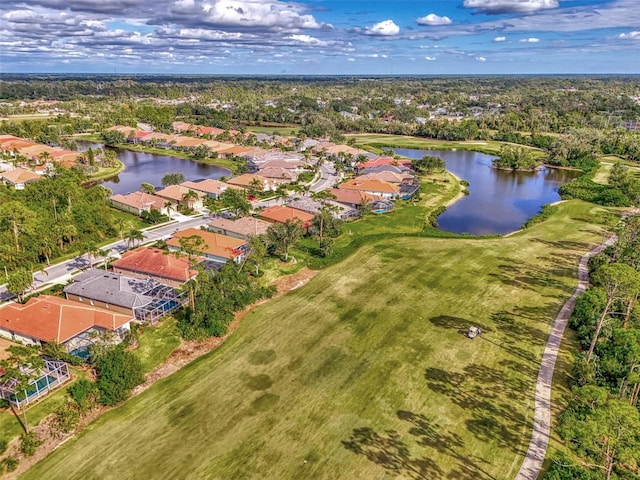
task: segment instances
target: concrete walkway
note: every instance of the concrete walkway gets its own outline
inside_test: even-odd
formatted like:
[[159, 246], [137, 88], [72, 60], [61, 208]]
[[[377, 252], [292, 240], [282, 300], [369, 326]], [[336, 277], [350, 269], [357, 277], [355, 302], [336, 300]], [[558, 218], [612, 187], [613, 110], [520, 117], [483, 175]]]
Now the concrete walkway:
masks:
[[577, 296], [584, 292], [589, 285], [588, 264], [588, 259], [599, 253], [605, 248], [615, 242], [617, 236], [613, 236], [581, 257], [578, 269], [578, 286], [573, 294], [565, 304], [555, 319], [542, 359], [536, 385], [534, 413], [534, 424], [530, 444], [523, 463], [515, 480], [536, 480], [540, 473], [546, 453], [549, 440], [551, 421], [551, 392], [553, 375], [558, 353], [566, 325], [575, 305]]

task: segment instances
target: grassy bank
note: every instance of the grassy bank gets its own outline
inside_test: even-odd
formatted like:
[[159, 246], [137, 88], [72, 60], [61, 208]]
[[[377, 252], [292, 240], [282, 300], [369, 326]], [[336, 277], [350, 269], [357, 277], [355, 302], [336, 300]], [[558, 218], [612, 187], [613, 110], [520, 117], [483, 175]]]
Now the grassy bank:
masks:
[[[374, 152], [380, 154], [385, 147], [390, 148], [404, 148], [428, 150], [466, 150], [475, 151], [492, 155], [499, 155], [500, 147], [506, 143], [491, 140], [483, 141], [448, 141], [422, 138], [418, 137], [384, 134], [352, 134], [346, 136], [355, 138], [357, 146]], [[534, 156], [542, 158], [544, 155], [542, 151], [533, 147], [522, 146], [531, 150]]]
[[[323, 271], [303, 287], [254, 309], [222, 346], [118, 408], [109, 412], [24, 475], [24, 479], [91, 478], [328, 478], [381, 479], [393, 475], [413, 478], [498, 479], [514, 477], [529, 441], [535, 378], [552, 319], [575, 286], [577, 258], [602, 237], [595, 225], [599, 208], [576, 200], [560, 204], [549, 220], [507, 238], [449, 239], [396, 236], [369, 243], [345, 260]], [[473, 324], [485, 332], [473, 341], [462, 334]]]

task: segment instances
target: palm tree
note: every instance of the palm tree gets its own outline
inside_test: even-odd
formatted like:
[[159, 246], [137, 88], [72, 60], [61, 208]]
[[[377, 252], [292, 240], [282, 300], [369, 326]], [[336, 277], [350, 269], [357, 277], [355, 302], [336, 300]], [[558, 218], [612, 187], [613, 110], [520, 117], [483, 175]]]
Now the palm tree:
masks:
[[284, 223], [275, 223], [269, 227], [267, 234], [269, 241], [274, 245], [276, 249], [282, 251], [285, 256], [285, 262], [288, 262], [288, 254], [290, 246], [294, 244], [304, 233], [302, 223], [298, 218], [294, 221], [289, 219]]
[[193, 190], [189, 190], [189, 191], [184, 194], [183, 193], [182, 200], [186, 203], [187, 209], [192, 210], [195, 202], [198, 198], [198, 194], [194, 191]]
[[165, 208], [167, 212], [167, 216], [171, 217], [171, 213], [173, 210], [174, 206], [171, 202], [167, 201], [164, 204], [164, 208]]
[[127, 242], [127, 247], [131, 249], [131, 246], [135, 246], [136, 241], [140, 242], [144, 240], [144, 236], [143, 232], [137, 229], [133, 228], [126, 233], [125, 239]]

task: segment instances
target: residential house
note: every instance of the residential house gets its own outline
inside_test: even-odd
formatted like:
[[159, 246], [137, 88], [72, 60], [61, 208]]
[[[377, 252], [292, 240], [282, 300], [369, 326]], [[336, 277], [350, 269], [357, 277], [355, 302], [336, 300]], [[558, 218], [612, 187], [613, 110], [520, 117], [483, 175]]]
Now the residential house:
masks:
[[[182, 205], [191, 209], [200, 209], [204, 207], [203, 200], [206, 195], [205, 193], [188, 188], [181, 185], [171, 185], [161, 190], [156, 191], [156, 195], [170, 202]], [[195, 195], [190, 196], [189, 192], [194, 192]]]
[[4, 184], [12, 186], [17, 190], [23, 190], [25, 186], [38, 180], [42, 177], [41, 176], [27, 169], [18, 167], [13, 170], [0, 173], [0, 178]]
[[193, 269], [186, 257], [182, 256], [156, 248], [148, 247], [140, 247], [125, 252], [121, 258], [111, 263], [112, 270], [116, 273], [126, 275], [137, 278], [150, 278], [158, 282], [175, 287], [179, 287], [189, 280], [197, 277], [197, 271]]
[[359, 178], [355, 178], [339, 185], [338, 188], [345, 190], [357, 190], [364, 193], [375, 195], [377, 195], [386, 199], [396, 199], [399, 195], [400, 189], [400, 185], [391, 183], [381, 180], [374, 179], [370, 180], [360, 180]]
[[212, 179], [206, 179], [196, 182], [190, 181], [182, 182], [182, 186], [195, 191], [203, 193], [214, 199], [219, 197], [226, 189], [231, 188], [236, 189], [241, 188], [218, 180]]
[[[323, 206], [323, 203], [312, 198], [308, 197], [296, 197], [287, 202], [287, 206], [314, 215], [320, 211]], [[346, 219], [355, 217], [357, 212], [353, 209], [331, 200], [326, 200], [325, 203], [333, 217], [338, 218]]]
[[158, 196], [145, 193], [140, 191], [136, 191], [125, 195], [117, 194], [109, 197], [109, 201], [114, 207], [139, 216], [144, 212], [149, 212], [153, 209], [158, 211], [164, 215], [168, 215], [168, 208], [166, 204], [172, 202], [169, 202], [165, 199]]
[[271, 223], [284, 223], [288, 220], [299, 220], [306, 232], [310, 228], [312, 219], [313, 219], [314, 215], [297, 209], [286, 206], [274, 205], [259, 212], [259, 217]]
[[248, 240], [250, 237], [267, 233], [267, 230], [272, 223], [249, 216], [240, 218], [236, 220], [232, 220], [220, 217], [209, 221], [206, 227], [209, 231], [232, 237]]
[[225, 263], [230, 260], [239, 263], [244, 260], [247, 248], [247, 240], [236, 238], [207, 231], [192, 228], [188, 228], [174, 233], [173, 237], [167, 240], [167, 244], [171, 250], [178, 251], [182, 250], [180, 243], [180, 239], [193, 236], [200, 237], [203, 241], [203, 245], [197, 248], [196, 252], [207, 259], [220, 263]]
[[268, 191], [275, 191], [279, 185], [278, 182], [256, 174], [247, 173], [227, 180], [227, 183], [246, 189], [256, 188], [257, 190]]
[[335, 196], [334, 202], [354, 208], [360, 208], [365, 203], [370, 203], [375, 201], [382, 200], [381, 196], [363, 192], [359, 190], [333, 188], [326, 191]]
[[102, 270], [91, 269], [73, 277], [73, 282], [64, 288], [65, 297], [69, 300], [132, 316], [137, 320], [153, 323], [163, 315], [174, 310], [184, 303], [184, 296], [172, 287], [158, 282], [151, 277], [139, 278]]
[[380, 180], [385, 181], [390, 183], [401, 184], [413, 184], [416, 178], [415, 175], [410, 174], [406, 173], [397, 173], [390, 171], [381, 171], [374, 173], [369, 173], [364, 175], [360, 175], [356, 178], [361, 181], [368, 180]]
[[367, 162], [360, 163], [355, 166], [359, 170], [370, 168], [378, 167], [384, 165], [404, 166], [405, 167], [410, 168], [412, 163], [411, 160], [403, 159], [398, 159], [391, 157], [376, 157], [378, 158], [368, 160]]
[[113, 341], [118, 342], [122, 340], [130, 328], [130, 323], [133, 319], [132, 315], [115, 312], [57, 297], [41, 295], [29, 299], [26, 304], [10, 304], [0, 309], [0, 335], [27, 345], [40, 345], [53, 342], [63, 345], [68, 352], [82, 358], [86, 358], [88, 350], [102, 332], [113, 332]]
[[288, 184], [297, 180], [299, 175], [292, 169], [287, 169], [279, 167], [269, 167], [267, 168], [261, 168], [258, 170], [258, 174], [266, 178], [279, 185]]

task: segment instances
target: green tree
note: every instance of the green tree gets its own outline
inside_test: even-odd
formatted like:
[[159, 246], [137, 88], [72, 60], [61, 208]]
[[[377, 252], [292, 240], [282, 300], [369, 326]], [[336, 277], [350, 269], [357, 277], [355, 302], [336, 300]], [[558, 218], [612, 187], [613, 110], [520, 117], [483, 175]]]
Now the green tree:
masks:
[[248, 246], [244, 264], [248, 264], [255, 268], [255, 275], [259, 276], [260, 266], [268, 255], [267, 240], [263, 235], [257, 235], [251, 237], [248, 242]]
[[[34, 346], [12, 345], [5, 350], [9, 353], [8, 359], [0, 360], [0, 368], [5, 372], [4, 377], [13, 379], [15, 383], [13, 387], [17, 400], [22, 401], [26, 399], [27, 391], [32, 390], [32, 385], [40, 376], [44, 363], [38, 348]], [[26, 433], [29, 433], [29, 427], [26, 412], [26, 408], [23, 408], [23, 426]]]
[[418, 173], [429, 174], [444, 171], [446, 167], [445, 161], [439, 157], [430, 155], [425, 155], [420, 159], [416, 159], [412, 160], [412, 169]]
[[626, 299], [637, 294], [640, 287], [640, 273], [636, 271], [631, 267], [625, 264], [619, 263], [612, 263], [600, 267], [593, 273], [592, 278], [595, 285], [603, 289], [607, 295], [607, 299], [603, 310], [598, 320], [594, 334], [588, 351], [586, 357], [587, 362], [590, 361], [601, 331], [605, 321], [610, 312], [611, 307], [615, 301]]
[[130, 248], [136, 245], [136, 242], [142, 242], [144, 239], [144, 235], [142, 231], [134, 228], [132, 228], [125, 234], [125, 239], [127, 243], [127, 247]]
[[[179, 238], [179, 243], [180, 249], [186, 253], [188, 257], [188, 261], [190, 265], [193, 265], [194, 261], [193, 257], [201, 252], [206, 247], [206, 243], [202, 237], [198, 235], [193, 235]], [[190, 279], [185, 285], [188, 290], [191, 309], [194, 313], [196, 312], [195, 295], [196, 286], [197, 286], [196, 280]]]
[[251, 203], [247, 199], [243, 191], [243, 190], [228, 188], [220, 195], [220, 202], [223, 207], [233, 210], [236, 217], [248, 215], [251, 210]]
[[188, 209], [192, 210], [194, 205], [198, 198], [198, 194], [194, 191], [192, 190], [188, 190], [184, 195], [183, 193], [182, 199], [185, 203]]
[[93, 359], [98, 376], [97, 386], [100, 392], [100, 400], [103, 405], [113, 406], [127, 399], [131, 390], [136, 386], [141, 384], [145, 380], [143, 367], [138, 357], [131, 352], [125, 349], [124, 345], [120, 344], [107, 350], [107, 351]]
[[11, 232], [16, 252], [20, 252], [20, 234], [31, 234], [36, 223], [36, 214], [19, 201], [9, 201], [0, 205], [0, 228]]
[[283, 253], [285, 262], [287, 262], [290, 247], [302, 237], [304, 233], [302, 222], [298, 219], [293, 220], [288, 219], [283, 223], [274, 223], [268, 228], [267, 235], [270, 244], [273, 245], [276, 250]]
[[106, 146], [116, 146], [120, 144], [124, 144], [126, 141], [126, 137], [122, 132], [115, 130], [107, 130], [103, 132], [102, 131], [101, 135], [104, 142]]
[[579, 456], [587, 460], [585, 467], [589, 469], [601, 469], [605, 475], [605, 479], [610, 479], [615, 469], [630, 465], [637, 465], [640, 460], [640, 412], [632, 406], [626, 403], [610, 397], [606, 390], [596, 387], [588, 386], [574, 389], [575, 397], [566, 411], [562, 413], [560, 432], [561, 436]]
[[161, 184], [165, 187], [172, 185], [179, 185], [185, 181], [185, 177], [183, 173], [178, 172], [169, 173], [165, 174], [161, 180]]
[[152, 184], [145, 182], [144, 181], [141, 185], [139, 190], [142, 192], [152, 195], [156, 192], [155, 188]]
[[8, 292], [14, 294], [18, 297], [18, 301], [22, 302], [25, 291], [30, 287], [33, 282], [33, 277], [31, 271], [25, 268], [18, 268], [8, 275], [7, 279], [6, 286]]

